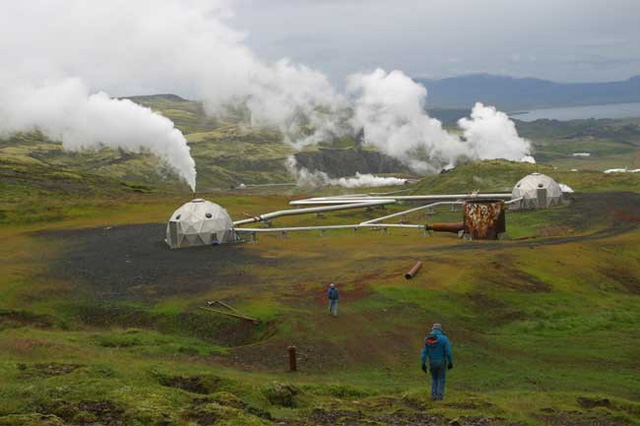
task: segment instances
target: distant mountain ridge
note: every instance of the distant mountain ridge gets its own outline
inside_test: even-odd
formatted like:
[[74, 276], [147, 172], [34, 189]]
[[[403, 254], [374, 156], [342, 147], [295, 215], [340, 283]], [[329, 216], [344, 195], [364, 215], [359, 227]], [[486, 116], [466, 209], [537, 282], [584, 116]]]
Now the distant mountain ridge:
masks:
[[586, 83], [561, 83], [533, 78], [518, 78], [486, 74], [472, 74], [463, 76], [441, 79], [414, 79], [426, 86], [428, 93], [428, 108], [471, 108], [477, 101], [496, 106], [500, 109], [511, 111], [541, 108], [635, 102], [640, 102], [640, 75], [621, 81]]

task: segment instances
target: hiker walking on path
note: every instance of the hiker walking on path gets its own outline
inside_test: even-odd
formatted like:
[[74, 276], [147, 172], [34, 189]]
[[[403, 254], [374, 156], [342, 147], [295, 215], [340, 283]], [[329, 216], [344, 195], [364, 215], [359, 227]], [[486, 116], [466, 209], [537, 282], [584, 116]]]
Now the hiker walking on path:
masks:
[[425, 340], [425, 345], [421, 355], [421, 367], [423, 372], [427, 373], [427, 368], [426, 361], [429, 360], [429, 371], [432, 379], [431, 390], [431, 398], [435, 401], [443, 399], [445, 390], [445, 381], [446, 369], [453, 369], [453, 363], [450, 343], [443, 331], [440, 323], [434, 323], [431, 331]]
[[339, 293], [338, 289], [335, 284], [331, 283], [327, 294], [329, 302], [329, 313], [335, 317], [337, 317], [338, 313], [338, 307]]

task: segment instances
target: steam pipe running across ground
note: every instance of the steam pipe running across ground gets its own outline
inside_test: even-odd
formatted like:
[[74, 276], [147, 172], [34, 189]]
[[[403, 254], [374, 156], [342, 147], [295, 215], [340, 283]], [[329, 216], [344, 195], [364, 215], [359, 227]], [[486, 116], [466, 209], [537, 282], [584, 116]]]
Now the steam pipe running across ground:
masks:
[[[459, 195], [416, 196], [377, 198], [358, 195], [346, 195], [334, 197], [321, 197], [298, 201], [314, 204], [330, 203], [319, 207], [315, 207], [281, 210], [233, 222], [235, 233], [249, 233], [254, 235], [258, 233], [265, 233], [299, 231], [350, 229], [369, 228], [378, 229], [395, 228], [430, 229], [428, 225], [412, 224], [388, 224], [379, 222], [389, 219], [442, 205], [462, 205], [466, 202], [456, 200], [465, 199], [481, 200], [492, 197], [499, 198], [510, 198], [511, 194], [482, 194]], [[272, 228], [239, 228], [242, 225], [261, 222], [280, 217], [361, 208], [373, 207], [396, 203], [401, 200], [443, 200], [376, 218], [356, 224], [343, 225], [307, 226]], [[453, 198], [457, 201], [445, 201]], [[294, 201], [289, 204], [298, 203]]]
[[413, 224], [353, 224], [349, 225], [336, 225], [314, 226], [289, 227], [277, 228], [236, 228], [234, 232], [249, 233], [262, 233], [285, 232], [295, 231], [334, 230], [347, 229], [370, 228], [375, 229], [394, 228], [417, 229], [425, 229], [425, 225]]
[[265, 221], [279, 217], [315, 213], [361, 208], [372, 207], [395, 203], [397, 201], [389, 199], [390, 200], [376, 200], [367, 202], [351, 203], [330, 206], [283, 210], [273, 212], [260, 215], [254, 217], [233, 222], [233, 227], [237, 226]]
[[[278, 232], [301, 231], [348, 229], [368, 228], [377, 229], [394, 228], [417, 229], [425, 230], [425, 225], [413, 224], [383, 224], [363, 222], [358, 224], [342, 225], [310, 226], [293, 227], [271, 228], [266, 229], [262, 228], [242, 228], [236, 227], [246, 224], [255, 223], [269, 220], [274, 218], [286, 216], [308, 214], [359, 208], [373, 207], [388, 204], [394, 204], [395, 200], [380, 200], [363, 203], [352, 203], [328, 206], [276, 211], [246, 219], [233, 222], [235, 233], [269, 233]], [[387, 218], [386, 216], [378, 220]], [[425, 208], [428, 206], [424, 206], [420, 208]], [[403, 214], [407, 212], [400, 212]]]
[[366, 221], [361, 223], [361, 225], [366, 225], [379, 222], [388, 219], [399, 216], [401, 216], [425, 209], [430, 208], [441, 205], [463, 205], [465, 202], [457, 201], [452, 202], [448, 201], [444, 201], [442, 202], [438, 202], [429, 204], [395, 213], [385, 216]]
[[454, 194], [432, 195], [398, 196], [370, 197], [372, 196], [351, 197], [349, 196], [323, 197], [318, 197], [291, 201], [290, 204], [299, 206], [310, 205], [326, 205], [350, 203], [358, 203], [380, 201], [392, 201], [396, 202], [403, 201], [437, 201], [450, 200], [481, 199], [511, 199], [512, 193], [479, 193], [477, 194]]

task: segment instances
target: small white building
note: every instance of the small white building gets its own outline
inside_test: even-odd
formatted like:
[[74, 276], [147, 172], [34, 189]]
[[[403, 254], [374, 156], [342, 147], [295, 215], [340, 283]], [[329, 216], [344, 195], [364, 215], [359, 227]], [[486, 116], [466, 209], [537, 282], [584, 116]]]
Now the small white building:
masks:
[[516, 183], [512, 191], [512, 199], [522, 198], [519, 204], [518, 208], [545, 208], [563, 203], [563, 192], [560, 186], [555, 180], [548, 176], [540, 173], [533, 173], [526, 176]]
[[166, 233], [166, 242], [171, 249], [178, 248], [226, 243], [235, 241], [235, 234], [233, 230], [233, 222], [227, 211], [217, 204], [198, 198], [183, 205], [173, 213], [167, 224]]

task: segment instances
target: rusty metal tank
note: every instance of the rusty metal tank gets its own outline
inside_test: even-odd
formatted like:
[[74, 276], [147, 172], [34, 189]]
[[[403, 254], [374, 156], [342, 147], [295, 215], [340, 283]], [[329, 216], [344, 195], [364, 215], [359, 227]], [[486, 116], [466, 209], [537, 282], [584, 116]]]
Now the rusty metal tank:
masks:
[[495, 240], [500, 238], [500, 236], [506, 232], [505, 209], [504, 201], [500, 200], [475, 200], [466, 202], [463, 206], [463, 218], [465, 234], [472, 239], [486, 239]]

